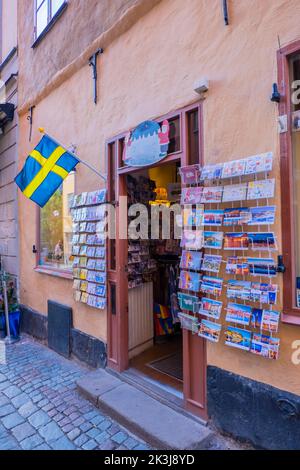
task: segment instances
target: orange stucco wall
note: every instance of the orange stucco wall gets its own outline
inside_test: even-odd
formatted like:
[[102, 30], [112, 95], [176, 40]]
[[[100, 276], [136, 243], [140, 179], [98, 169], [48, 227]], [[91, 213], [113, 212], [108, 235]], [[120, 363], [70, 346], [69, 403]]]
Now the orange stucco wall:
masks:
[[[22, 112], [20, 122], [20, 164], [39, 137], [36, 128], [42, 126], [65, 145], [76, 144], [78, 155], [105, 171], [105, 140], [136, 125], [143, 120], [161, 115], [198, 100], [193, 90], [193, 83], [200, 77], [207, 76], [211, 85], [204, 104], [204, 158], [206, 163], [230, 160], [267, 151], [274, 151], [278, 214], [275, 230], [280, 238], [279, 139], [277, 131], [278, 106], [269, 100], [272, 84], [277, 78], [276, 52], [278, 47], [278, 34], [283, 45], [299, 39], [300, 4], [298, 0], [234, 0], [230, 2], [230, 26], [225, 28], [219, 0], [162, 0], [122, 35], [107, 46], [100, 62], [99, 77], [99, 103], [95, 107], [92, 100], [91, 70], [86, 63], [47, 95], [39, 95], [34, 116], [33, 143], [28, 143], [28, 121]], [[106, 315], [72, 302], [72, 281], [53, 278], [33, 271], [34, 259], [31, 249], [36, 240], [36, 207], [22, 196], [20, 204], [21, 268], [21, 301], [45, 314], [48, 297], [73, 306], [75, 327], [102, 339], [106, 339]], [[282, 343], [280, 361], [271, 362], [244, 352], [229, 349], [222, 344], [208, 346], [208, 362], [241, 375], [253, 378], [296, 393], [300, 391], [299, 367], [291, 363], [292, 341], [300, 338], [300, 327], [280, 325], [280, 335]], [[76, 179], [77, 191], [93, 190], [102, 184], [93, 174], [81, 166]]]

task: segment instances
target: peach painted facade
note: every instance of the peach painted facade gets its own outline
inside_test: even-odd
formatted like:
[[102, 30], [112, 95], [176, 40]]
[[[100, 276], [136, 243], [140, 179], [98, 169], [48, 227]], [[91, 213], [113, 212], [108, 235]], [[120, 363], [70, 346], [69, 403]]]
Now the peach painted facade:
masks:
[[[33, 25], [32, 0], [23, 0], [19, 5], [20, 84], [19, 93], [20, 138], [19, 143], [20, 166], [39, 139], [38, 127], [42, 127], [64, 145], [76, 144], [79, 156], [105, 173], [105, 144], [107, 140], [135, 126], [146, 119], [155, 118], [195, 102], [200, 98], [193, 90], [193, 83], [201, 77], [207, 77], [211, 83], [203, 107], [204, 162], [210, 163], [227, 161], [269, 151], [274, 152], [275, 160], [277, 222], [274, 229], [279, 238], [279, 253], [281, 253], [279, 146], [279, 137], [277, 128], [278, 106], [270, 101], [272, 83], [277, 81], [277, 64], [278, 34], [283, 47], [300, 39], [299, 23], [300, 5], [299, 0], [246, 0], [230, 2], [230, 25], [225, 28], [220, 1], [179, 0], [106, 2], [106, 10], [94, 10], [89, 4], [101, 3], [70, 0], [67, 10], [36, 48], [31, 49]], [[107, 314], [74, 303], [72, 296], [72, 280], [51, 276], [35, 271], [35, 257], [31, 249], [36, 242], [37, 209], [31, 201], [19, 197], [21, 273], [21, 303], [46, 315], [48, 298], [73, 307], [74, 327], [104, 341], [107, 337]], [[300, 391], [299, 366], [292, 365], [292, 341], [300, 339], [300, 327], [281, 323], [280, 327], [281, 349], [279, 361], [268, 361], [244, 352], [229, 349], [222, 344], [207, 344], [209, 364], [296, 394]], [[98, 189], [103, 182], [81, 165], [76, 175], [76, 192]], [[87, 59], [99, 47], [104, 47], [104, 54], [99, 58], [98, 105], [93, 104], [91, 71]], [[27, 109], [35, 104], [32, 143], [28, 141]]]

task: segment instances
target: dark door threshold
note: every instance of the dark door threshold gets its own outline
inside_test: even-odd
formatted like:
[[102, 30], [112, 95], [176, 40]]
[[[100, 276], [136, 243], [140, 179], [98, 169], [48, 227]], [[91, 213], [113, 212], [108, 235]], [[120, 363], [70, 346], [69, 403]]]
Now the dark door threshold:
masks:
[[153, 379], [148, 377], [136, 369], [131, 368], [121, 373], [115, 371], [107, 368], [106, 371], [123, 381], [131, 385], [140, 390], [154, 399], [189, 418], [202, 425], [206, 425], [207, 421], [201, 419], [185, 410], [184, 405], [184, 398], [183, 394], [177, 390], [158, 382]]

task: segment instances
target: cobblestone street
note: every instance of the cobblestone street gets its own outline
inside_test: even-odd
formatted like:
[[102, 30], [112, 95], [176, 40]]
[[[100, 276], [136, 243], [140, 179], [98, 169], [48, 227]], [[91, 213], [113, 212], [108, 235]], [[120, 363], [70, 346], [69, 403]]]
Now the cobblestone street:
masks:
[[0, 450], [15, 450], [19, 449], [30, 450], [71, 450], [78, 449], [89, 450], [100, 449], [111, 450], [116, 449], [139, 450], [148, 449], [145, 444], [130, 434], [118, 424], [103, 414], [86, 400], [80, 396], [76, 390], [76, 380], [89, 371], [75, 362], [66, 360], [44, 346], [25, 338], [21, 342], [7, 347], [7, 365], [0, 365]]

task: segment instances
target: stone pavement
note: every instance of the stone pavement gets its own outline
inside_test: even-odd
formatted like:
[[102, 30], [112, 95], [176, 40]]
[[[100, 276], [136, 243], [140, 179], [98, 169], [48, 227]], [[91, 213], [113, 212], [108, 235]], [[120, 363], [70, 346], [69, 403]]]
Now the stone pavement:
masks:
[[15, 450], [19, 449], [30, 450], [72, 450], [76, 449], [91, 450], [97, 449], [110, 450], [140, 450], [149, 449], [146, 445], [96, 408], [76, 392], [76, 381], [88, 372], [88, 369], [72, 361], [68, 361], [42, 345], [25, 337], [22, 341], [7, 347], [7, 360], [5, 365], [0, 365], [0, 450]]

